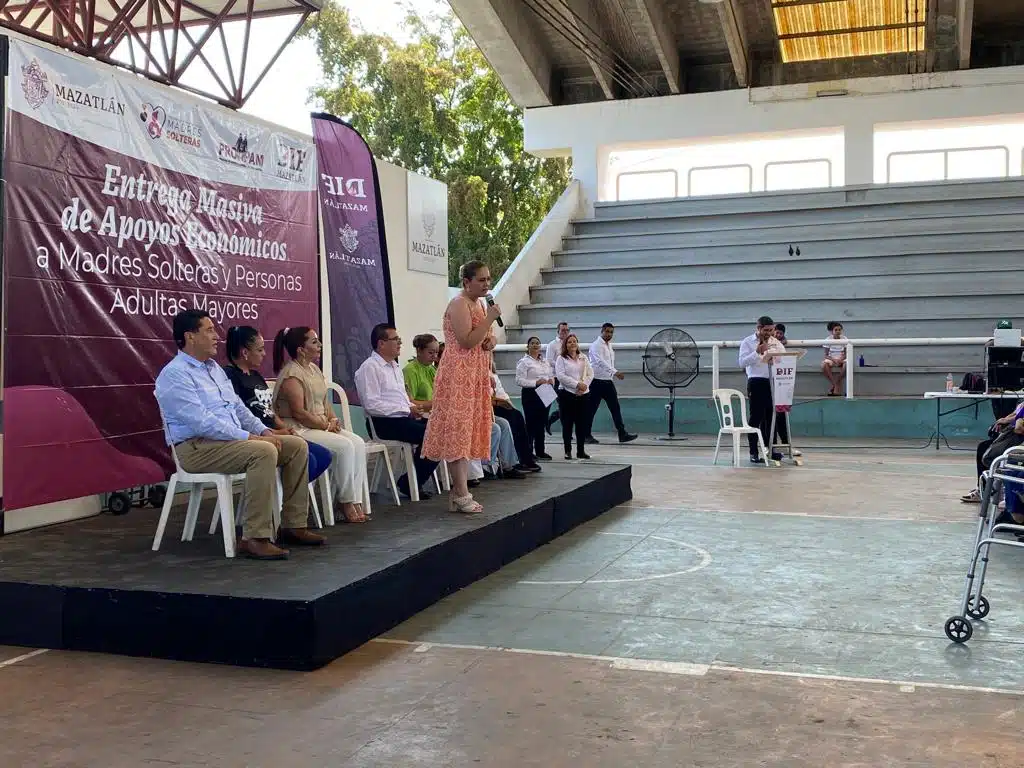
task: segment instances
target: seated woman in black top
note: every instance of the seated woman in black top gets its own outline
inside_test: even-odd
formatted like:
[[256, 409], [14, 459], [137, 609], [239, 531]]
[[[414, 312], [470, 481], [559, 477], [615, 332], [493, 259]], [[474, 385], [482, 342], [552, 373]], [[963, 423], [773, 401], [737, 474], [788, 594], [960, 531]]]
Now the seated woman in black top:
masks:
[[[266, 381], [258, 369], [265, 356], [265, 343], [257, 328], [246, 326], [233, 326], [227, 332], [227, 355], [229, 363], [224, 369], [237, 395], [253, 414], [269, 428], [283, 434], [292, 434], [271, 409], [272, 394]], [[317, 444], [307, 441], [309, 448], [309, 481], [312, 482], [327, 470], [331, 462], [331, 454], [329, 450]]]

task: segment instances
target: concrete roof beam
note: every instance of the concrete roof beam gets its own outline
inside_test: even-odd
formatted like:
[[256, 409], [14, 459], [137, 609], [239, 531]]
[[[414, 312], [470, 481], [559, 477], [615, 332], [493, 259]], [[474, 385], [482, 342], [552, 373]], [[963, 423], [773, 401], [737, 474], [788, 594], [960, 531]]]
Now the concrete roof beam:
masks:
[[970, 66], [974, 9], [974, 0], [957, 0], [957, 27], [959, 58], [959, 67], [967, 70]]
[[738, 85], [742, 88], [748, 87], [748, 74], [749, 70], [748, 57], [748, 46], [740, 12], [734, 0], [721, 0], [716, 6], [720, 19]]
[[636, 0], [636, 5], [640, 15], [644, 22], [647, 34], [654, 48], [671, 91], [676, 94], [681, 92], [680, 56], [675, 44], [668, 22], [668, 17], [663, 0]]
[[550, 57], [531, 23], [531, 14], [521, 0], [449, 0], [450, 4], [516, 103], [524, 108], [550, 106], [555, 103], [553, 84], [553, 69]]

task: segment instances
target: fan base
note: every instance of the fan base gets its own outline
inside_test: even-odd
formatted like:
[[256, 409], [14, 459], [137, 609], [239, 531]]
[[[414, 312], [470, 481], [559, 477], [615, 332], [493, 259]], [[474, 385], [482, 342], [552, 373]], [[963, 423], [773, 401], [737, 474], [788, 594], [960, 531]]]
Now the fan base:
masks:
[[681, 436], [669, 436], [655, 436], [654, 439], [658, 441], [684, 441], [688, 439], [688, 438]]

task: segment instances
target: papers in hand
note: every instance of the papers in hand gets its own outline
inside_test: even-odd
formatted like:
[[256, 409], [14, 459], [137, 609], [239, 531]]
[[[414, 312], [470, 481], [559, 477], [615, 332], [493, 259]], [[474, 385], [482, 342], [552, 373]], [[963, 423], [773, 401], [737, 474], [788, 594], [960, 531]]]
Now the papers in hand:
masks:
[[550, 406], [557, 398], [557, 394], [554, 388], [549, 384], [542, 384], [536, 388], [536, 393], [545, 407]]

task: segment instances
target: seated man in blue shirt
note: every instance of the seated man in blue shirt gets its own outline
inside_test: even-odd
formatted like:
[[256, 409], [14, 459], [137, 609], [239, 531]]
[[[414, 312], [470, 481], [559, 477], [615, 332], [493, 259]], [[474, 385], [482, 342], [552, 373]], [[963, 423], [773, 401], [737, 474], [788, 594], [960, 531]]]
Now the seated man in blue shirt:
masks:
[[289, 552], [270, 541], [274, 537], [272, 507], [274, 503], [277, 467], [281, 467], [283, 493], [282, 526], [278, 534], [278, 543], [297, 545], [322, 545], [326, 538], [307, 530], [309, 498], [307, 480], [308, 450], [304, 440], [283, 431], [270, 430], [241, 402], [222, 368], [214, 360], [219, 338], [209, 313], [194, 309], [181, 312], [173, 320], [173, 333], [179, 352], [163, 369], [156, 380], [156, 395], [181, 467], [188, 472], [246, 474], [245, 495], [246, 511], [239, 551], [257, 559], [285, 559]]

